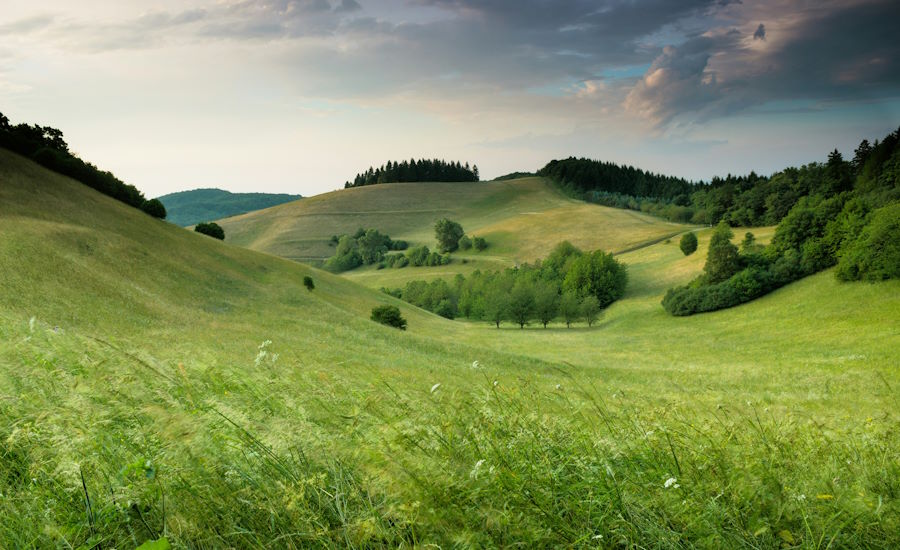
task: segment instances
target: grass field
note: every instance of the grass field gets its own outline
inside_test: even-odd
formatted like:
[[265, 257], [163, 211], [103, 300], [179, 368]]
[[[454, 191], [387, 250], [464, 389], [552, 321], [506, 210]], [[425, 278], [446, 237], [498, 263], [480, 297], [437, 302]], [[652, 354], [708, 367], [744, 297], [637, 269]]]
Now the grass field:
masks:
[[[684, 258], [674, 238], [619, 255], [630, 271], [629, 289], [595, 327], [505, 328], [442, 319], [348, 280], [293, 262], [220, 242], [159, 221], [0, 149], [0, 547], [132, 547], [163, 536], [176, 548], [441, 547], [607, 547], [890, 548], [900, 546], [900, 372], [900, 283], [838, 284], [829, 272], [807, 278], [742, 307], [688, 318], [669, 318], [658, 304], [665, 289], [699, 273], [709, 233], [701, 230], [699, 253]], [[396, 303], [410, 322], [404, 333], [367, 320], [372, 305]], [[301, 286], [305, 274], [316, 280], [313, 293]], [[755, 229], [762, 241], [772, 233]]]
[[321, 261], [333, 255], [334, 248], [327, 244], [330, 236], [356, 232], [359, 227], [379, 229], [394, 238], [434, 247], [434, 223], [443, 216], [460, 222], [468, 233], [485, 237], [491, 246], [480, 255], [469, 255], [477, 264], [497, 266], [536, 260], [560, 240], [568, 238], [577, 246], [589, 249], [622, 250], [687, 229], [683, 225], [672, 224], [638, 213], [586, 204], [566, 197], [541, 177], [498, 182], [464, 183], [395, 183], [341, 190], [219, 221], [229, 242], [283, 257], [303, 261]]

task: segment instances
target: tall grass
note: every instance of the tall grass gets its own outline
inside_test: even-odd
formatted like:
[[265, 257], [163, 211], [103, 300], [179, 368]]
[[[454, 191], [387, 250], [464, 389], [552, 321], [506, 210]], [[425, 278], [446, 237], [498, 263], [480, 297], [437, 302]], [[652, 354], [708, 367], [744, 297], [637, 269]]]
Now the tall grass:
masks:
[[756, 402], [720, 404], [716, 407], [664, 404], [592, 386], [567, 368], [559, 371], [557, 384], [473, 365], [471, 385], [418, 387], [380, 377], [364, 388], [311, 376], [293, 379], [290, 393], [278, 385], [277, 373], [289, 367], [267, 350], [248, 350], [242, 378], [173, 365], [43, 324], [3, 323], [0, 381], [0, 541], [2, 547], [131, 547], [163, 536], [175, 547], [210, 548], [408, 547], [434, 544], [443, 547], [713, 547], [892, 548], [900, 545], [900, 434], [888, 415], [854, 426], [830, 426], [799, 414], [775, 415]]

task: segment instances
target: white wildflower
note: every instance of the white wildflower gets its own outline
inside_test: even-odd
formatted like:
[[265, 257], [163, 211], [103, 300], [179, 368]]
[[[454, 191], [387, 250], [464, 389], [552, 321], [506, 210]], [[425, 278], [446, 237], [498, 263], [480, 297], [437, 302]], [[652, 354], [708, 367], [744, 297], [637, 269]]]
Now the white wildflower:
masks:
[[474, 362], [473, 360], [472, 367], [474, 369], [478, 369], [480, 366], [479, 361], [475, 360]]
[[498, 386], [498, 382], [499, 383], [496, 379], [494, 382], [493, 380], [493, 385], [494, 387]]
[[591, 538], [594, 540], [598, 540], [603, 539], [603, 535], [601, 534], [597, 534], [599, 535], [595, 535]]
[[473, 469], [471, 470], [470, 475], [471, 478], [477, 479], [480, 472], [480, 470], [485, 461], [484, 459], [479, 459], [475, 464]]
[[674, 477], [669, 477], [664, 483], [664, 487], [667, 488], [673, 487], [677, 489], [681, 486], [677, 483], [677, 479]]
[[555, 387], [556, 390], [561, 390], [561, 386], [560, 384], [556, 384]]
[[431, 393], [433, 394], [441, 385], [441, 383], [436, 383], [431, 387], [430, 392]]

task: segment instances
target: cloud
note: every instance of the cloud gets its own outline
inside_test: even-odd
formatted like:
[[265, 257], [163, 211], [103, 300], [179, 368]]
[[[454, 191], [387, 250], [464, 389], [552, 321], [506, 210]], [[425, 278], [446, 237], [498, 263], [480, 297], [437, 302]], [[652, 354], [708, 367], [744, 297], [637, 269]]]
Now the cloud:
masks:
[[54, 22], [54, 16], [45, 14], [20, 19], [9, 23], [0, 25], [0, 35], [8, 35], [27, 34], [47, 28]]
[[753, 40], [766, 40], [766, 30], [764, 24], [760, 23], [753, 35]]
[[[681, 44], [667, 46], [629, 93], [623, 103], [625, 109], [662, 127], [681, 117], [697, 122], [732, 114], [772, 102], [798, 100], [810, 102], [857, 101], [881, 98], [900, 98], [900, 46], [890, 22], [900, 19], [900, 3], [880, 1], [817, 3], [814, 8], [789, 2], [770, 2], [767, 11], [755, 4], [753, 13], [744, 13], [744, 6], [731, 6], [731, 18], [723, 22], [730, 25], [708, 31]], [[749, 25], [748, 15], [754, 16], [765, 10], [774, 20], [770, 27], [778, 27], [777, 40], [773, 39], [766, 26], [760, 23], [752, 34], [739, 31]]]

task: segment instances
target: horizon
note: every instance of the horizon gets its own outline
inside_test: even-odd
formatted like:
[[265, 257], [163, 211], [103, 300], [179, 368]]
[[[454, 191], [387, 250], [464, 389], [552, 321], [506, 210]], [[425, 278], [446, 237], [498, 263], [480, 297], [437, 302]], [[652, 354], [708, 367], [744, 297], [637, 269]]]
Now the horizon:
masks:
[[12, 0], [0, 16], [0, 104], [11, 121], [59, 127], [73, 151], [152, 197], [200, 188], [310, 196], [334, 190], [367, 167], [410, 158], [440, 158], [477, 164], [485, 180], [516, 171], [535, 171], [554, 158], [587, 157], [696, 181], [754, 171], [765, 176], [787, 167], [822, 161], [835, 148], [848, 157], [861, 139], [880, 139], [900, 125], [900, 47], [892, 35], [900, 4], [879, 0], [784, 3], [772, 0], [752, 4], [717, 0], [677, 2], [529, 2], [312, 0], [158, 1], [148, 10], [140, 2], [44, 2], [39, 9], [22, 0]]

